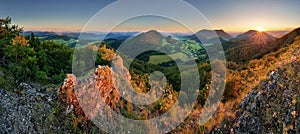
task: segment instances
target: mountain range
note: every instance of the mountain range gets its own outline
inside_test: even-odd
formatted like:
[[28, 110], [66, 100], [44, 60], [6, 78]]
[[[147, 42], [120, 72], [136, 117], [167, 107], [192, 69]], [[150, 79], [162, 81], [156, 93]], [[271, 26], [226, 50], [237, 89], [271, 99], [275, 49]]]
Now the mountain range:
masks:
[[[176, 44], [181, 44], [178, 42], [185, 40], [190, 40], [195, 41], [201, 44], [205, 43], [214, 44], [222, 43], [223, 49], [225, 51], [227, 59], [232, 61], [239, 62], [246, 62], [250, 59], [256, 58], [260, 57], [269, 52], [280, 48], [281, 45], [288, 44], [293, 41], [294, 37], [299, 33], [299, 28], [278, 39], [271, 35], [266, 32], [261, 32], [254, 30], [250, 30], [235, 37], [221, 29], [217, 30], [205, 30], [207, 29], [199, 31], [193, 35], [185, 36], [187, 35], [182, 35], [176, 39], [172, 36], [166, 36], [166, 34], [153, 30], [138, 34], [137, 32], [123, 32], [108, 33], [106, 36], [104, 41], [110, 46], [114, 48], [118, 48], [121, 44], [125, 44], [129, 45], [128, 49], [137, 49], [138, 46], [142, 44], [147, 46], [160, 45], [163, 43]], [[86, 39], [87, 41], [83, 43], [86, 43], [96, 41], [100, 38], [104, 38], [105, 33], [96, 34], [94, 33], [77, 33], [67, 32], [63, 33], [45, 32], [33, 31], [34, 35], [42, 40], [57, 40], [60, 42], [64, 42], [68, 45], [74, 47], [80, 34], [81, 40]], [[25, 35], [29, 35], [32, 33], [29, 31], [22, 33]]]
[[[41, 40], [45, 40], [62, 39], [68, 41], [69, 39], [73, 39], [77, 40], [79, 37], [79, 35], [81, 39], [96, 40], [98, 40], [102, 38], [107, 39], [117, 39], [124, 40], [138, 33], [139, 32], [115, 32], [107, 33], [103, 32], [99, 33], [91, 32], [58, 32], [40, 31], [24, 31], [22, 34], [26, 36], [30, 36], [32, 32], [36, 37], [39, 37], [43, 39]], [[43, 38], [44, 37], [46, 38]]]
[[[294, 38], [300, 34], [300, 28], [297, 28], [284, 36], [280, 38], [276, 38], [273, 36], [265, 32], [261, 32], [254, 30], [250, 30], [234, 37], [222, 30], [202, 30], [198, 32], [194, 35], [182, 37], [184, 39], [193, 40], [198, 42], [200, 36], [205, 42], [212, 41], [209, 43], [215, 43], [220, 40], [224, 49], [226, 57], [228, 61], [241, 62], [247, 62], [252, 59], [260, 58], [266, 54], [279, 49], [294, 41]], [[178, 40], [170, 37], [165, 37], [159, 32], [154, 30], [150, 30], [150, 31], [134, 36], [123, 42], [125, 44], [130, 45], [135, 44], [132, 46], [138, 46], [142, 44], [147, 45], [157, 45], [161, 44], [163, 39], [166, 39], [168, 43], [176, 44], [176, 40], [178, 43]], [[214, 37], [217, 35], [219, 37]], [[201, 46], [201, 41], [200, 44]], [[130, 48], [133, 49], [135, 48]]]
[[226, 39], [224, 40], [228, 40], [232, 38], [233, 38], [233, 36], [227, 33], [223, 30], [222, 29], [218, 30], [209, 30], [203, 29], [205, 30], [201, 30], [194, 35], [196, 35], [202, 37], [200, 36], [207, 38], [207, 39], [211, 39], [216, 38], [216, 35], [221, 38]]
[[[259, 32], [254, 30], [250, 30], [242, 34], [238, 35], [235, 37], [233, 36], [221, 29], [217, 30], [209, 30], [203, 29], [205, 30], [201, 30], [196, 33], [192, 35], [188, 35], [181, 33], [170, 33], [176, 37], [194, 40], [200, 43], [202, 42], [205, 43], [217, 43], [220, 39], [221, 43], [229, 41], [236, 42], [242, 41], [257, 40], [260, 42], [262, 41], [271, 40], [275, 38], [271, 35], [265, 32]], [[65, 41], [70, 41], [68, 40], [73, 39], [77, 40], [80, 35], [81, 39], [94, 40], [98, 40], [102, 38], [107, 39], [112, 39], [125, 40], [139, 33], [137, 32], [120, 32], [102, 33], [82, 32], [84, 33], [76, 32], [63, 32], [55, 33], [57, 32], [37, 31], [26, 31], [22, 33], [23, 35], [28, 36], [32, 33], [37, 37], [39, 37], [43, 40], [50, 40], [61, 39]], [[167, 33], [160, 33], [161, 35], [165, 35]], [[152, 30], [153, 33], [156, 30]]]

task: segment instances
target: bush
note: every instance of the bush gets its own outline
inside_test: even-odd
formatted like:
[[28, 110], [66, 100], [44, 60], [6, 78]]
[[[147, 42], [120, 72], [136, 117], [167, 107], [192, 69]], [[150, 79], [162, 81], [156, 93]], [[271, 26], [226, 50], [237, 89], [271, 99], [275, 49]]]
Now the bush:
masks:
[[236, 99], [239, 95], [240, 89], [243, 84], [242, 83], [243, 80], [239, 74], [232, 74], [234, 75], [227, 76], [227, 79], [224, 92], [223, 96], [223, 100], [221, 101], [225, 102], [229, 100]]
[[13, 80], [4, 78], [3, 76], [0, 76], [0, 88], [3, 88], [7, 90], [11, 90], [12, 88], [16, 86], [16, 85]]
[[65, 78], [66, 74], [62, 71], [60, 73], [53, 76], [51, 80], [51, 83], [56, 84], [62, 83]]
[[46, 73], [47, 72], [39, 71], [38, 71], [36, 75], [36, 77], [37, 81], [42, 82], [49, 82], [49, 78]]
[[6, 80], [2, 77], [4, 76], [0, 76], [0, 88], [4, 88], [6, 84]]

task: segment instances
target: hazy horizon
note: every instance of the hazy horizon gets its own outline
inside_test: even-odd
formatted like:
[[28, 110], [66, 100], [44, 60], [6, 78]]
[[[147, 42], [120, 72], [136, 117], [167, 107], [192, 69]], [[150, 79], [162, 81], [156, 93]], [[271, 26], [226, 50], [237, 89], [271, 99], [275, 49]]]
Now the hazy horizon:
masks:
[[[186, 32], [166, 31], [162, 31], [158, 29], [147, 29], [149, 30], [137, 31], [86, 31], [82, 33], [94, 33], [98, 34], [113, 33], [141, 33], [146, 32], [151, 30], [155, 30], [162, 33], [177, 34], [185, 34], [189, 35], [191, 34], [190, 32]], [[288, 33], [297, 28], [292, 28], [294, 29], [285, 30], [281, 30], [263, 31], [275, 37], [279, 37], [283, 36]], [[46, 32], [63, 33], [79, 33], [83, 31], [61, 31], [43, 30], [22, 30], [25, 32]], [[250, 30], [257, 30], [255, 29], [250, 29], [245, 31], [235, 32], [227, 32], [226, 30], [222, 29], [209, 29], [212, 30], [223, 30], [227, 33], [233, 36], [238, 36], [236, 35], [242, 34]], [[198, 31], [204, 30], [208, 30], [206, 29], [199, 29]]]

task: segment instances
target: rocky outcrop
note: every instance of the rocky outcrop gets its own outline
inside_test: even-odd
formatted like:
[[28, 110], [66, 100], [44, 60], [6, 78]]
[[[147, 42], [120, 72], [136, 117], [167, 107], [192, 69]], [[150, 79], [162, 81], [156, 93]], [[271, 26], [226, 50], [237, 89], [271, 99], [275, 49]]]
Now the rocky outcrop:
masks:
[[58, 97], [66, 104], [66, 113], [69, 113], [74, 110], [77, 115], [80, 115], [85, 116], [83, 111], [79, 105], [79, 103], [74, 91], [75, 86], [77, 85], [77, 81], [75, 76], [71, 74], [68, 74], [67, 77], [64, 82], [59, 91]]
[[239, 115], [236, 119], [235, 126], [235, 130], [240, 133], [300, 133], [300, 123], [299, 108], [300, 104], [299, 100], [300, 94], [300, 89], [299, 91], [300, 83], [298, 74], [300, 67], [299, 62], [294, 62], [283, 69], [276, 70], [271, 72], [267, 80], [263, 82], [255, 89], [250, 92], [243, 100], [239, 105], [238, 114]]
[[[235, 133], [244, 133], [248, 134], [255, 133], [274, 133], [291, 134], [300, 132], [300, 117], [299, 113], [300, 109], [300, 83], [299, 76], [300, 66], [300, 62], [294, 61], [283, 68], [275, 70], [269, 73], [267, 80], [262, 82], [261, 84], [247, 94], [246, 96], [239, 105], [239, 106], [236, 110], [236, 117], [232, 120], [227, 120], [226, 125], [233, 129]], [[228, 132], [224, 127], [215, 129], [210, 133], [224, 133]]]
[[[120, 79], [115, 79], [121, 77], [126, 80], [130, 80], [130, 75], [126, 68], [123, 66], [123, 62], [121, 57], [117, 56], [114, 63], [118, 68], [120, 72], [116, 73], [111, 67], [105, 66], [100, 66], [95, 70], [95, 74], [87, 77], [85, 79], [77, 81], [76, 77], [72, 74], [68, 74], [64, 82], [59, 91], [59, 98], [63, 101], [67, 108], [66, 111], [68, 113], [74, 111], [77, 116], [80, 116], [86, 119], [91, 119], [93, 115], [98, 113], [98, 111], [92, 111], [95, 110], [100, 110], [94, 107], [101, 107], [97, 105], [99, 105], [98, 94], [112, 110], [117, 110], [117, 105], [119, 102], [121, 97], [117, 89], [117, 85], [118, 85], [123, 81]], [[85, 109], [89, 109], [87, 116], [80, 105], [81, 105], [86, 106]], [[117, 77], [113, 77], [113, 75], [121, 75]], [[79, 100], [77, 99], [81, 97], [81, 101]], [[92, 105], [93, 107], [88, 107]]]

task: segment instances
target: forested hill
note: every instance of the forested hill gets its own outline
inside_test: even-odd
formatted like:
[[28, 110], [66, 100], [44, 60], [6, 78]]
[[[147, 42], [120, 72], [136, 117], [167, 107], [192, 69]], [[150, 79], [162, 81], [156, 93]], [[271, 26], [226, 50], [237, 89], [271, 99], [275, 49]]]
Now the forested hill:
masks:
[[15, 84], [26, 81], [34, 81], [47, 84], [51, 83], [56, 84], [60, 83], [65, 77], [65, 73], [71, 73], [71, 62], [73, 50], [70, 47], [55, 43], [52, 41], [41, 41], [37, 38], [34, 37], [34, 33], [30, 36], [26, 36], [20, 35], [22, 28], [20, 28], [16, 25], [12, 25], [10, 17], [4, 19], [0, 19], [0, 57], [1, 63], [0, 67], [4, 75], [0, 76], [0, 85], [8, 88]]

